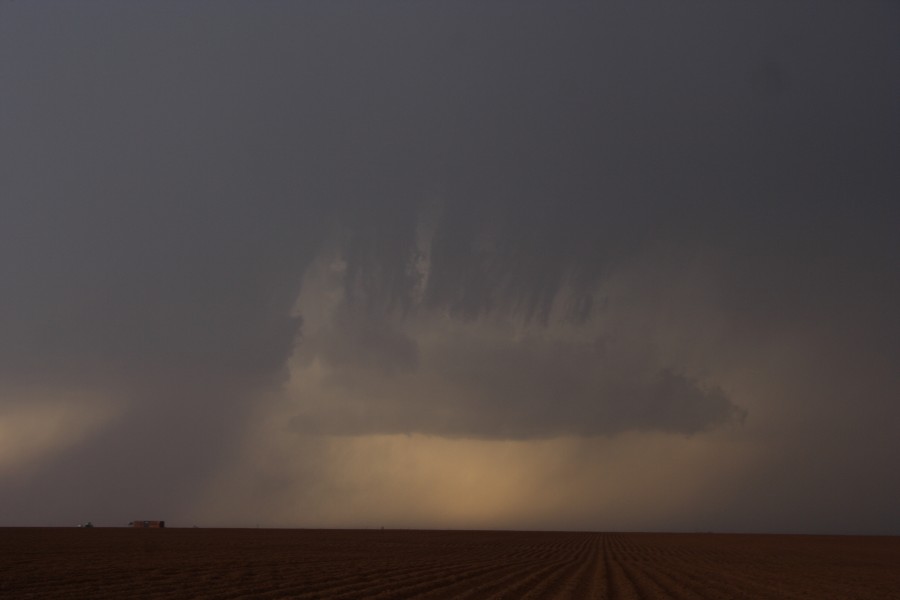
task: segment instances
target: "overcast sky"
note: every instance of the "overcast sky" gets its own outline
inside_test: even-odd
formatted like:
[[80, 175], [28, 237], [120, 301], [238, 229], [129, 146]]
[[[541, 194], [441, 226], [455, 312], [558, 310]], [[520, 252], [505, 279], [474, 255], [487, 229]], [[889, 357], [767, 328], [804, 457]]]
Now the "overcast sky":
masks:
[[134, 519], [166, 519], [171, 525], [725, 531], [900, 534], [900, 267], [900, 2], [629, 2], [0, 2], [0, 525], [123, 525]]

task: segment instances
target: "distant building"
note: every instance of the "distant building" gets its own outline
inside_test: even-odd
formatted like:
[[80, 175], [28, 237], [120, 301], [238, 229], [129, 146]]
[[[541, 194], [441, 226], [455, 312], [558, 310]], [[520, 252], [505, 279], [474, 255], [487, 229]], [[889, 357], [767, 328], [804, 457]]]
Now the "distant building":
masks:
[[141, 521], [133, 521], [129, 523], [129, 526], [135, 528], [165, 528], [165, 521], [153, 521], [143, 520]]

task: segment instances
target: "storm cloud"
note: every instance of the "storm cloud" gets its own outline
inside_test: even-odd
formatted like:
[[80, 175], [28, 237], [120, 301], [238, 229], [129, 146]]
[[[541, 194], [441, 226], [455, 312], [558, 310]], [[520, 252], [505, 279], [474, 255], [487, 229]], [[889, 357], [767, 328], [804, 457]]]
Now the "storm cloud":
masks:
[[[889, 425], [897, 420], [900, 226], [900, 50], [897, 3], [765, 3], [719, 6], [654, 2], [489, 4], [307, 3], [300, 5], [190, 2], [172, 6], [6, 2], [0, 5], [0, 168], [0, 510], [11, 524], [78, 521], [93, 510], [114, 524], [151, 512], [177, 522], [208, 514], [228, 525], [264, 512], [268, 524], [316, 525], [286, 508], [297, 504], [326, 525], [358, 524], [358, 504], [335, 496], [376, 494], [373, 517], [406, 526], [491, 526], [474, 504], [447, 522], [443, 505], [424, 502], [412, 522], [403, 523], [403, 455], [420, 451], [445, 469], [443, 484], [422, 473], [421, 499], [463, 491], [452, 465], [489, 448], [506, 448], [476, 479], [518, 464], [523, 475], [495, 500], [557, 480], [560, 497], [491, 513], [504, 527], [616, 527], [582, 505], [565, 512], [566, 497], [602, 497], [624, 525], [664, 528], [714, 527], [897, 532], [898, 485], [885, 482], [876, 463], [898, 453]], [[682, 504], [632, 513], [626, 496], [672, 485], [660, 468], [684, 475]], [[864, 510], [850, 488], [809, 512], [812, 498], [849, 477], [873, 499]], [[606, 496], [601, 480], [572, 483], [594, 463], [622, 483], [622, 497]], [[364, 477], [374, 458], [391, 462], [379, 484]], [[751, 492], [768, 480], [774, 497], [751, 510]], [[729, 493], [700, 499], [733, 466]]]

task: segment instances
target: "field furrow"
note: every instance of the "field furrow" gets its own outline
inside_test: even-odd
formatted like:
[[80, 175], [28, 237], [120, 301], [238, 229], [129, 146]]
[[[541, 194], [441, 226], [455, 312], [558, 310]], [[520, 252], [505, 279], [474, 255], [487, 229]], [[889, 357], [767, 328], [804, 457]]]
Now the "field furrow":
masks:
[[495, 577], [496, 568], [491, 566], [447, 568], [414, 574], [407, 578], [383, 582], [377, 585], [345, 594], [327, 595], [331, 598], [352, 598], [356, 597], [369, 599], [380, 598], [385, 599], [419, 597], [435, 590], [439, 591], [457, 584], [469, 585], [468, 581], [479, 576]]
[[536, 584], [521, 597], [530, 599], [539, 598], [573, 598], [572, 592], [587, 570], [591, 567], [592, 563], [589, 559], [590, 549], [585, 543], [572, 558], [569, 564], [561, 568]]
[[609, 600], [645, 600], [640, 594], [632, 579], [627, 575], [621, 565], [616, 558], [616, 554], [614, 548], [613, 536], [609, 535], [605, 535], [603, 539], [603, 543], [605, 563], [609, 584], [607, 593]]
[[896, 599], [900, 583], [900, 537], [760, 536], [744, 535], [438, 531], [217, 530], [43, 529], [0, 529], [0, 597], [17, 599], [110, 598], [257, 600], [333, 598], [377, 600], [426, 599], [572, 598], [594, 600], [700, 600], [768, 598], [833, 600], [849, 598]]
[[569, 563], [561, 560], [544, 562], [542, 566], [537, 566], [525, 572], [519, 577], [512, 579], [507, 578], [502, 586], [494, 586], [488, 595], [483, 596], [477, 595], [467, 595], [463, 598], [490, 598], [491, 600], [512, 599], [522, 598], [542, 581], [555, 573]]
[[606, 566], [602, 545], [602, 538], [596, 534], [592, 539], [590, 554], [585, 558], [586, 567], [579, 579], [572, 593], [572, 598], [582, 598], [588, 600], [608, 600], [608, 580], [609, 576]]
[[530, 561], [512, 564], [505, 563], [501, 561], [491, 561], [488, 567], [481, 569], [473, 569], [471, 577], [464, 577], [442, 587], [434, 589], [417, 597], [423, 599], [456, 598], [479, 598], [490, 589], [496, 589], [498, 585], [502, 586], [507, 582], [520, 578], [534, 568], [535, 563]]

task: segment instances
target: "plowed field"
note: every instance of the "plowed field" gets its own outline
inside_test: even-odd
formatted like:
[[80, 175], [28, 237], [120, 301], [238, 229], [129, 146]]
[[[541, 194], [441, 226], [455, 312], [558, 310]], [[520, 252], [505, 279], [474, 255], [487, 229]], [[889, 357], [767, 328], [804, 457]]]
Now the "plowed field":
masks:
[[900, 598], [900, 538], [697, 534], [628, 534], [525, 532], [272, 530], [258, 529], [164, 529], [160, 530], [9, 528], [0, 530], [0, 598], [303, 598], [354, 598], [377, 599], [418, 598], [492, 598], [713, 599], [718, 598], [863, 599]]

